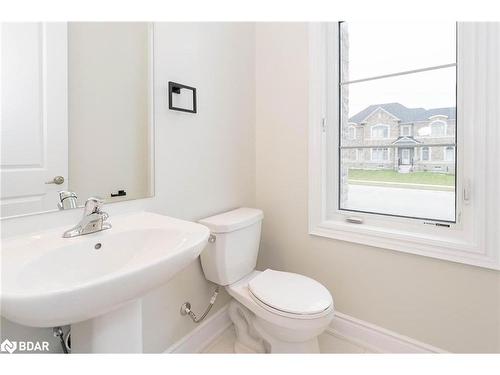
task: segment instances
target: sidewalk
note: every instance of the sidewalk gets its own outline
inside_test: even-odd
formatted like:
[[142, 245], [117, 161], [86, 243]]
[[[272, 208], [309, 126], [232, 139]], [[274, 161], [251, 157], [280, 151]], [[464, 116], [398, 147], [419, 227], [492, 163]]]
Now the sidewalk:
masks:
[[412, 188], [404, 188], [388, 186], [380, 186], [353, 184], [349, 183], [348, 190], [348, 199], [343, 208], [369, 212], [390, 214], [414, 217], [420, 217], [438, 220], [453, 221], [455, 213], [455, 195], [454, 191], [443, 191]]
[[445, 191], [449, 191], [453, 192], [455, 190], [455, 186], [443, 185], [419, 184], [410, 183], [390, 182], [381, 181], [361, 180], [349, 179], [348, 181], [349, 185], [359, 185], [378, 186], [391, 187], [412, 189], [429, 190]]

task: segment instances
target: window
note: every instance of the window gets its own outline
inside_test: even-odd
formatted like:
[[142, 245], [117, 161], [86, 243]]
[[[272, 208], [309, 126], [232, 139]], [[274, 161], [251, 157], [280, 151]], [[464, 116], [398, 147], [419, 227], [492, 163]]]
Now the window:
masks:
[[355, 162], [359, 160], [361, 154], [360, 153], [359, 149], [350, 149], [349, 151], [348, 149], [349, 155], [349, 160], [353, 161]]
[[364, 158], [364, 149], [360, 148], [361, 149], [357, 149], [356, 156], [356, 160], [358, 161], [362, 161]]
[[384, 162], [389, 160], [389, 149], [387, 148], [375, 148], [371, 150], [371, 160], [373, 161]]
[[446, 122], [438, 120], [439, 121], [435, 121], [430, 124], [431, 130], [431, 136], [434, 137], [442, 137], [446, 135]]
[[357, 153], [357, 149], [350, 149], [345, 151], [345, 154], [346, 152], [345, 159], [346, 161], [353, 162], [357, 161], [358, 157]]
[[[496, 213], [500, 211], [500, 196], [494, 190], [500, 173], [496, 163], [484, 163], [485, 160], [498, 160], [498, 150], [493, 145], [500, 144], [500, 134], [489, 119], [500, 118], [500, 108], [493, 99], [500, 95], [500, 87], [485, 71], [498, 72], [500, 59], [492, 46], [500, 45], [500, 38], [495, 27], [489, 24], [459, 23], [457, 27], [444, 21], [433, 23], [397, 23], [384, 21], [368, 23], [327, 23], [311, 25], [310, 75], [309, 192], [309, 234], [500, 270], [500, 239], [496, 234]], [[369, 161], [374, 149], [388, 149], [389, 162], [385, 162], [383, 170], [374, 168], [373, 163], [358, 162], [350, 165], [344, 162], [348, 149], [360, 148]], [[371, 138], [371, 128], [382, 124], [396, 127], [407, 122], [415, 139]], [[354, 144], [347, 142], [347, 127], [355, 122], [368, 135]], [[446, 118], [445, 137], [432, 139], [430, 123], [437, 121], [436, 115]], [[390, 194], [381, 187], [394, 183], [384, 183], [384, 175], [395, 178], [400, 189]], [[401, 164], [402, 149], [409, 150], [412, 165]], [[367, 178], [378, 182], [379, 191], [365, 185]], [[436, 160], [422, 161], [422, 147], [429, 160], [436, 152]], [[459, 112], [455, 111], [456, 95], [460, 104]], [[418, 189], [420, 184], [428, 184], [427, 189]], [[451, 198], [437, 200], [437, 195]], [[375, 151], [375, 158], [380, 157], [380, 151]], [[459, 38], [455, 44], [455, 30]]]
[[[427, 166], [418, 164], [431, 160], [431, 149], [423, 142], [418, 144], [408, 140], [397, 141], [398, 136], [391, 137], [391, 126], [398, 127], [400, 134], [409, 136], [411, 129], [409, 123], [422, 123], [430, 120], [431, 137], [444, 137], [446, 133], [446, 123], [443, 118], [456, 122], [456, 71], [455, 26], [452, 22], [433, 26], [436, 36], [421, 43], [418, 38], [422, 28], [417, 25], [406, 27], [398, 34], [379, 32], [386, 27], [380, 24], [370, 25], [365, 22], [343, 23], [339, 24], [339, 86], [340, 102], [339, 137], [342, 141], [339, 146], [342, 152], [354, 146], [343, 141], [342, 132], [350, 132], [349, 124], [356, 123], [370, 128], [370, 138], [363, 140], [363, 146], [371, 146], [371, 162], [383, 163], [383, 170], [373, 170], [373, 165], [367, 165], [356, 173], [363, 182], [363, 187], [352, 177], [339, 178], [339, 209], [353, 213], [384, 215], [456, 223], [455, 167], [446, 169], [443, 165], [432, 165], [432, 171]], [[348, 170], [355, 167], [347, 156], [339, 160], [339, 176], [354, 176]], [[441, 179], [447, 190], [435, 184], [435, 170], [449, 174]], [[422, 147], [421, 160], [411, 158], [417, 146]], [[373, 34], [380, 34], [379, 46], [373, 50]], [[410, 51], [401, 45], [413, 39], [415, 43]], [[390, 155], [391, 148], [398, 157], [391, 163]], [[401, 47], [407, 54], [392, 54]], [[439, 51], [435, 56], [429, 56], [429, 49]], [[413, 57], [413, 65], [407, 66], [409, 56]], [[378, 57], [367, 59], [367, 55], [371, 57], [370, 52], [376, 53]], [[387, 52], [390, 57], [378, 56]], [[434, 141], [426, 137], [426, 142]]]
[[446, 146], [444, 152], [444, 160], [447, 161], [455, 161], [455, 147], [451, 146]]
[[348, 139], [351, 140], [355, 140], [356, 138], [356, 128], [353, 126], [349, 126], [348, 133]]
[[424, 161], [430, 161], [430, 151], [429, 147], [426, 146], [421, 148], [421, 160]]
[[411, 125], [401, 125], [401, 130], [400, 135], [403, 136], [411, 136]]
[[389, 125], [378, 124], [380, 125], [371, 126], [371, 138], [376, 139], [385, 139], [389, 138]]

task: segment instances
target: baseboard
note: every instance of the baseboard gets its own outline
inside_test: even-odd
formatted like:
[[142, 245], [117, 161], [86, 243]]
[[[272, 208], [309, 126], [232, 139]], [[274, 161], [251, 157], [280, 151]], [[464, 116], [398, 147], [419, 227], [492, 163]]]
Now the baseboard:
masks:
[[335, 317], [330, 326], [325, 333], [332, 335], [364, 348], [369, 352], [380, 353], [446, 353], [446, 351], [411, 338], [386, 329], [339, 312], [336, 312]]
[[[330, 327], [326, 330], [324, 334], [331, 335], [361, 347], [369, 352], [378, 353], [446, 353], [446, 351], [375, 325], [339, 312], [336, 312]], [[164, 353], [201, 353], [223, 333], [232, 323], [229, 317], [228, 310], [228, 305], [226, 305], [197, 327], [187, 335], [167, 349]]]
[[228, 328], [230, 327], [232, 323], [229, 317], [228, 310], [228, 303], [203, 322], [198, 325], [187, 335], [180, 340], [169, 347], [164, 353], [201, 353], [206, 348]]

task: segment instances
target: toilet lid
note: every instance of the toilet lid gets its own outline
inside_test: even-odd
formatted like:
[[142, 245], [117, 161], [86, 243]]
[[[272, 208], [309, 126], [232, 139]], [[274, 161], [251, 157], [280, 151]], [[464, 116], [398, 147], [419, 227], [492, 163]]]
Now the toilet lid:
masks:
[[332, 298], [330, 293], [323, 285], [308, 277], [298, 274], [267, 269], [249, 281], [248, 287], [251, 293], [259, 300], [275, 309], [294, 314], [316, 314], [324, 311], [332, 305]]

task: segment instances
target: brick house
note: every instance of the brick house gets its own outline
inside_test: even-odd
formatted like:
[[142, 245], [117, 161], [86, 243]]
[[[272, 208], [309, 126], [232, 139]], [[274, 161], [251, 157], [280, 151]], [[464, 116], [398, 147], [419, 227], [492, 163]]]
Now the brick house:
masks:
[[419, 108], [408, 108], [399, 103], [389, 103], [370, 106], [350, 118], [344, 128], [342, 143], [343, 147], [342, 155], [345, 167], [361, 169], [391, 169], [403, 173], [418, 171], [428, 171], [455, 174], [455, 156], [456, 112], [454, 107], [429, 109]]

